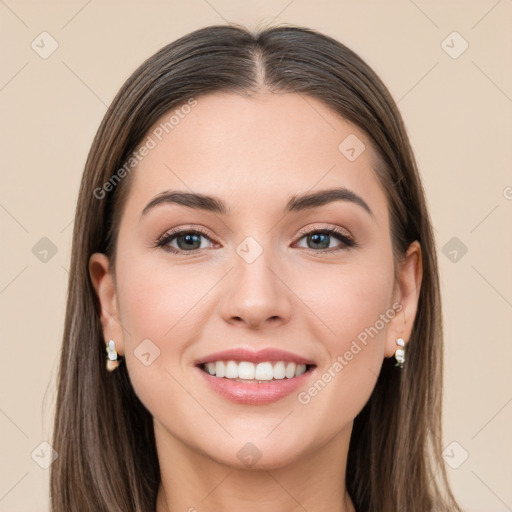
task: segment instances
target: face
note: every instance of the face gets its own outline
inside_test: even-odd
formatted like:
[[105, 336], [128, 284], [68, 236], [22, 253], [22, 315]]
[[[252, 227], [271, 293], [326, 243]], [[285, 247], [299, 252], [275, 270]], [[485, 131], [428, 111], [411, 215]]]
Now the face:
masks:
[[[218, 462], [243, 467], [245, 455], [261, 458], [259, 465], [270, 468], [289, 463], [311, 453], [335, 437], [350, 433], [353, 420], [371, 395], [384, 358], [394, 355], [396, 337], [408, 338], [417, 295], [404, 293], [416, 286], [414, 266], [397, 284], [394, 275], [387, 200], [372, 169], [372, 151], [368, 136], [315, 99], [294, 94], [260, 94], [254, 98], [222, 93], [197, 98], [197, 104], [162, 137], [159, 121], [148, 134], [156, 143], [134, 170], [119, 229], [114, 281], [103, 255], [91, 257], [91, 274], [102, 303], [104, 335], [115, 339], [119, 353], [123, 355], [136, 394], [153, 416], [158, 443], [176, 443]], [[201, 208], [199, 199], [172, 201], [171, 191], [212, 196], [224, 208]], [[301, 196], [337, 189], [325, 200], [300, 201]]]

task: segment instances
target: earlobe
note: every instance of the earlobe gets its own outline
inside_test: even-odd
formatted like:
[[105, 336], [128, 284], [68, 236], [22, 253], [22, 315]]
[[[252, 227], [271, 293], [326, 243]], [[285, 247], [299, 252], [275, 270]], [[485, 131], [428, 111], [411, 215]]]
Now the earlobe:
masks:
[[422, 256], [421, 247], [418, 241], [414, 241], [410, 245], [402, 262], [398, 273], [393, 302], [400, 304], [401, 309], [389, 324], [386, 339], [385, 356], [390, 357], [394, 356], [396, 351], [401, 348], [397, 344], [397, 340], [401, 338], [405, 341], [405, 352], [407, 349], [407, 344], [411, 335], [417, 311], [423, 273]]
[[121, 355], [124, 353], [124, 345], [118, 307], [117, 296], [114, 277], [110, 269], [108, 257], [102, 253], [93, 253], [89, 260], [89, 274], [100, 305], [100, 319], [102, 326], [104, 338], [106, 343], [111, 339], [115, 340], [117, 352]]

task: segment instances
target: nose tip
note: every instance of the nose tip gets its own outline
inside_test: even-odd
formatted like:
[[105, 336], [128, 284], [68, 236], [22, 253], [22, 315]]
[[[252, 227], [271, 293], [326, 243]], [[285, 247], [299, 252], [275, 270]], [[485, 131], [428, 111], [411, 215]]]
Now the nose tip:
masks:
[[228, 289], [225, 294], [222, 310], [225, 320], [232, 323], [245, 324], [251, 328], [257, 328], [263, 325], [277, 325], [288, 321], [291, 314], [290, 292], [283, 284], [275, 272], [271, 270], [264, 258], [261, 257], [249, 264], [241, 260], [229, 277]]

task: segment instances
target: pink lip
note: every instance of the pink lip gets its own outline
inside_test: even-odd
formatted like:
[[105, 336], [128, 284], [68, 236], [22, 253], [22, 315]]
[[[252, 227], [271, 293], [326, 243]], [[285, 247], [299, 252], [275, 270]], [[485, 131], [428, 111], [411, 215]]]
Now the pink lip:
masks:
[[289, 379], [274, 380], [263, 383], [253, 382], [240, 382], [230, 379], [213, 376], [198, 367], [197, 370], [211, 388], [220, 395], [232, 401], [243, 404], [250, 405], [260, 405], [274, 402], [294, 392], [306, 382], [315, 372], [316, 368], [310, 369], [300, 376]]
[[222, 351], [211, 354], [203, 358], [197, 360], [194, 364], [197, 366], [205, 363], [219, 361], [226, 361], [233, 360], [238, 362], [243, 361], [257, 363], [270, 361], [271, 362], [280, 361], [289, 362], [293, 362], [297, 364], [314, 365], [316, 364], [312, 361], [304, 358], [293, 353], [277, 349], [269, 348], [261, 350], [256, 352], [246, 348], [236, 348]]

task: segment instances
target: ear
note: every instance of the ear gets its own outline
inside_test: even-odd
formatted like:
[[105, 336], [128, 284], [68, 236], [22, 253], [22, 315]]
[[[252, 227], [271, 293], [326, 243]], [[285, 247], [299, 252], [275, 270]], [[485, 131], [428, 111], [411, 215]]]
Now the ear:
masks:
[[394, 318], [389, 322], [386, 336], [385, 357], [392, 357], [398, 347], [396, 343], [396, 338], [403, 338], [406, 346], [410, 338], [417, 310], [418, 302], [421, 286], [423, 271], [421, 247], [418, 241], [414, 241], [410, 245], [398, 270], [393, 295], [393, 304], [401, 305], [401, 310], [396, 309], [397, 312]]
[[100, 305], [100, 317], [105, 343], [111, 339], [115, 341], [116, 345], [116, 349], [119, 355], [124, 355], [125, 349], [123, 335], [123, 331], [120, 320], [118, 303], [114, 277], [110, 269], [109, 261], [106, 255], [101, 253], [93, 253], [89, 260], [89, 272], [92, 283], [98, 297]]

